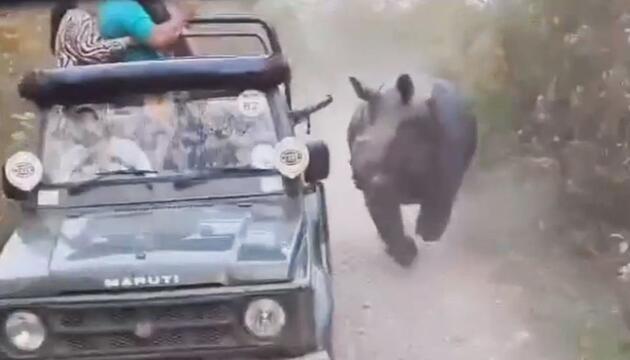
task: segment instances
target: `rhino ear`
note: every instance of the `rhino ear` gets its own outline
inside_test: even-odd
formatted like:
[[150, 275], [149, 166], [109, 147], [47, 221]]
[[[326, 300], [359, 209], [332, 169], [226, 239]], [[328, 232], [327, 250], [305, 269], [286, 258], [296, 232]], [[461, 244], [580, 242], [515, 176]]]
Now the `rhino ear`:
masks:
[[354, 77], [349, 77], [349, 80], [355, 92], [359, 98], [365, 101], [370, 101], [376, 97], [379, 92], [375, 90], [362, 84], [359, 80]]
[[401, 96], [402, 103], [406, 105], [409, 104], [414, 95], [415, 89], [413, 82], [411, 78], [408, 74], [404, 74], [399, 77], [397, 81], [396, 86]]

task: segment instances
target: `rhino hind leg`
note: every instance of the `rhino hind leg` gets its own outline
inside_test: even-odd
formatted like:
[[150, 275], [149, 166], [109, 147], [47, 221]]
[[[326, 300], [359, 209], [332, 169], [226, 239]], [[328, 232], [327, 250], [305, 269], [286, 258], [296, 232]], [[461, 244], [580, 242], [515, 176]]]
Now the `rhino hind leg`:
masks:
[[427, 204], [426, 206], [424, 203], [416, 221], [416, 234], [422, 237], [425, 242], [435, 242], [440, 240], [446, 229], [450, 221], [452, 206]]
[[366, 203], [368, 210], [381, 238], [385, 242], [387, 249], [387, 253], [400, 265], [406, 267], [410, 266], [418, 255], [418, 249], [414, 241], [411, 237], [405, 235], [401, 209], [399, 203], [382, 195], [370, 196], [366, 194]]

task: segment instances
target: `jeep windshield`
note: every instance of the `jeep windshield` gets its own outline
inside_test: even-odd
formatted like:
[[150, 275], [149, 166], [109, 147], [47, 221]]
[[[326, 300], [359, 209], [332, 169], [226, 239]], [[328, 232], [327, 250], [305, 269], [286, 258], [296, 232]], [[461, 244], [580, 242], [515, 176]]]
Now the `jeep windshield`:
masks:
[[160, 95], [134, 95], [113, 99], [107, 103], [54, 106], [45, 111], [42, 148], [45, 182], [50, 185], [75, 185], [129, 177], [147, 177], [212, 175], [226, 171], [269, 171], [272, 167], [270, 156], [277, 139], [274, 123], [266, 96], [262, 93], [254, 93], [256, 109], [244, 108], [239, 93], [206, 90], [171, 92]]

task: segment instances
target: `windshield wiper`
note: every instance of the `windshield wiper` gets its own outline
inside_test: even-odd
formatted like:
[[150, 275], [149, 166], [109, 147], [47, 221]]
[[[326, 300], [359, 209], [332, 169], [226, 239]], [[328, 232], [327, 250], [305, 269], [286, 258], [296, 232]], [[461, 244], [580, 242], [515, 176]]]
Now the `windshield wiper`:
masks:
[[128, 169], [124, 169], [120, 170], [111, 171], [103, 172], [99, 172], [95, 174], [101, 178], [110, 176], [121, 175], [125, 175], [142, 176], [152, 174], [156, 174], [159, 172], [152, 170], [148, 170]]
[[[130, 169], [123, 169], [114, 171], [100, 172], [96, 173], [96, 177], [90, 179], [79, 183], [76, 183], [67, 188], [70, 195], [76, 195], [89, 189], [98, 184], [102, 180], [112, 176], [126, 175], [137, 176], [144, 176], [153, 174], [157, 174], [159, 172], [152, 170]], [[152, 184], [147, 184], [148, 188], [152, 189]]]
[[275, 175], [277, 171], [270, 169], [262, 169], [250, 167], [234, 167], [230, 168], [216, 168], [208, 169], [196, 172], [190, 175], [187, 175], [177, 179], [173, 183], [175, 189], [179, 190], [206, 183], [210, 180], [220, 178], [224, 176], [227, 177], [237, 177], [241, 176], [245, 177], [250, 176]]

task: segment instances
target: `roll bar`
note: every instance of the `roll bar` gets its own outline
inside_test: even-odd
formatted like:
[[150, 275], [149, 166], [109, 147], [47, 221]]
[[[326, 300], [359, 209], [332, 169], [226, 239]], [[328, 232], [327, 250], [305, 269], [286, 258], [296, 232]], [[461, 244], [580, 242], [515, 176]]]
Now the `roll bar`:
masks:
[[266, 90], [279, 85], [288, 83], [291, 77], [289, 65], [281, 54], [269, 57], [205, 58], [178, 58], [170, 60], [162, 60], [83, 66], [49, 70], [38, 70], [27, 73], [18, 86], [20, 96], [44, 107], [54, 105], [66, 105], [109, 102], [116, 97], [130, 94], [161, 93], [172, 91], [178, 91], [208, 89], [223, 89], [238, 90], [253, 89]]
[[[272, 54], [282, 54], [282, 49], [276, 31], [272, 26], [262, 19], [257, 17], [245, 15], [218, 15], [213, 17], [201, 18], [195, 18], [189, 21], [190, 24], [253, 24], [260, 25], [265, 30], [271, 49]], [[258, 34], [244, 34], [246, 35], [255, 36], [264, 41]]]
[[[223, 14], [210, 17], [201, 17], [195, 18], [189, 21], [190, 24], [207, 25], [234, 24], [249, 24], [260, 25], [263, 29], [267, 37], [267, 42], [257, 33], [251, 33], [241, 32], [237, 33], [231, 32], [215, 32], [211, 34], [192, 33], [188, 35], [184, 35], [184, 37], [201, 37], [205, 36], [212, 37], [256, 37], [261, 43], [266, 52], [270, 52], [271, 56], [284, 54], [276, 31], [274, 27], [264, 20], [255, 16], [239, 14]], [[292, 109], [292, 99], [290, 79], [285, 82], [285, 94], [289, 108]]]

